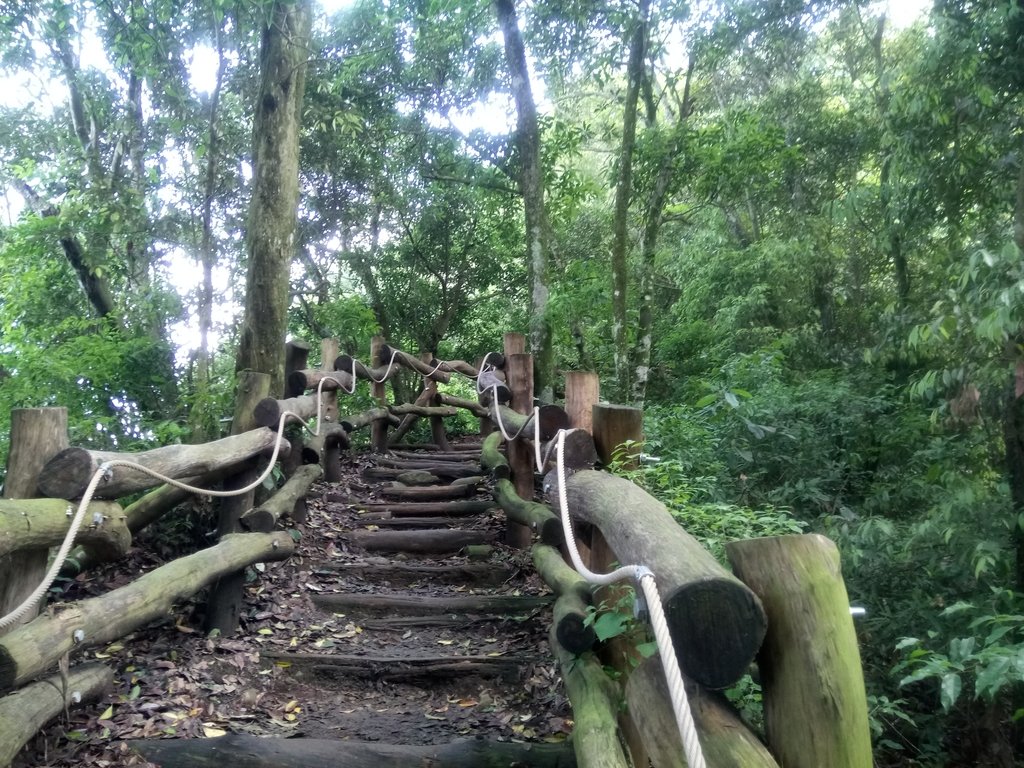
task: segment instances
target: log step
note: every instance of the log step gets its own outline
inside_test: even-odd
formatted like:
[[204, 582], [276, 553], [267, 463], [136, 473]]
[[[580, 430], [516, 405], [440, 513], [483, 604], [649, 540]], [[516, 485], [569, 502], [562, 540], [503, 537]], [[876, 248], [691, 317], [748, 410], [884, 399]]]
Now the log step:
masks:
[[431, 501], [455, 499], [462, 499], [475, 494], [475, 487], [471, 485], [462, 485], [438, 486], [404, 487], [380, 488], [380, 495], [386, 498], [411, 501]]
[[497, 539], [497, 534], [493, 532], [461, 529], [437, 530], [386, 531], [355, 531], [347, 534], [348, 539], [367, 551], [396, 551], [426, 554], [445, 554], [458, 552], [469, 546], [490, 543]]
[[352, 575], [374, 580], [408, 584], [426, 580], [433, 584], [458, 584], [467, 583], [485, 585], [501, 584], [514, 577], [516, 570], [510, 566], [498, 563], [492, 564], [468, 563], [463, 564], [439, 565], [406, 564], [391, 562], [383, 558], [374, 558], [373, 560], [356, 563], [324, 563], [319, 565], [315, 572], [339, 573], [345, 576]]
[[428, 515], [469, 516], [486, 512], [497, 507], [497, 503], [491, 500], [459, 500], [444, 502], [368, 502], [353, 498], [345, 494], [333, 493], [327, 495], [327, 501], [373, 512], [388, 512], [394, 516], [419, 516]]
[[311, 595], [312, 602], [320, 608], [333, 612], [348, 612], [357, 610], [376, 615], [415, 614], [451, 614], [460, 615], [484, 613], [489, 614], [519, 615], [543, 608], [553, 602], [553, 596], [534, 597], [499, 595], [463, 595], [438, 597], [414, 595], [385, 595], [337, 592]]
[[526, 665], [540, 661], [540, 657], [516, 656], [452, 656], [398, 657], [276, 652], [261, 652], [261, 659], [272, 661], [279, 666], [292, 666], [322, 674], [331, 674], [383, 680], [407, 680], [426, 677], [459, 677], [471, 675], [482, 676], [516, 676]]

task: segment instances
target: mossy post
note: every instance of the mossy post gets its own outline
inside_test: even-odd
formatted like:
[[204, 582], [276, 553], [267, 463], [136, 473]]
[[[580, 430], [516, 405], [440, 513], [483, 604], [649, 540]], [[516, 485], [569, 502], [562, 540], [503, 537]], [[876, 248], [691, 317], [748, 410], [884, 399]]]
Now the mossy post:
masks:
[[736, 575], [760, 597], [768, 619], [768, 630], [757, 658], [761, 675], [767, 741], [779, 764], [789, 768], [869, 768], [873, 765], [865, 689], [856, 635], [841, 571], [839, 553], [834, 543], [821, 535], [808, 535], [761, 538], [727, 544], [727, 553]]
[[[11, 410], [10, 445], [3, 495], [4, 499], [33, 498], [39, 496], [37, 485], [40, 471], [53, 456], [68, 447], [67, 412], [66, 408], [27, 408]], [[45, 574], [48, 560], [48, 548], [41, 547], [11, 552], [0, 557], [0, 617], [18, 607], [41, 583]], [[26, 613], [23, 622], [30, 621], [38, 611], [38, 607]]]
[[[371, 448], [374, 453], [383, 453], [387, 451], [388, 441], [387, 429], [389, 424], [383, 420], [374, 420], [371, 424]], [[382, 365], [381, 352], [385, 339], [381, 336], [373, 336], [371, 340], [371, 364], [374, 368], [378, 368]], [[387, 401], [385, 384], [371, 381], [371, 394], [377, 402], [380, 408], [387, 408]]]

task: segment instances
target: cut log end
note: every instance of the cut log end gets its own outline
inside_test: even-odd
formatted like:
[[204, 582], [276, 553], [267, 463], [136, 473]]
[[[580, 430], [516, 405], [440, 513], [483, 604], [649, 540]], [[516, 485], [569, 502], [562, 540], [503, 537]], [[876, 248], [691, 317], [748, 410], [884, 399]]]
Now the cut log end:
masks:
[[663, 594], [664, 606], [680, 665], [684, 673], [712, 689], [729, 687], [744, 674], [756, 649], [760, 647], [767, 628], [763, 610], [745, 589], [730, 580], [714, 578], [688, 584], [672, 593], [666, 600]]
[[78, 447], [70, 447], [61, 451], [48, 461], [39, 477], [38, 490], [41, 495], [54, 498], [74, 499], [82, 496], [97, 468], [97, 464], [89, 451]]

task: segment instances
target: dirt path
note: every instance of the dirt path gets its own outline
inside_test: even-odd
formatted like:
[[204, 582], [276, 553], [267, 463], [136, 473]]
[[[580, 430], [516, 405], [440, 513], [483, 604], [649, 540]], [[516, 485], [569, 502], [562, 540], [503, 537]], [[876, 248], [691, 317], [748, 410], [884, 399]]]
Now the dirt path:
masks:
[[[300, 550], [291, 559], [259, 568], [247, 586], [247, 611], [237, 637], [203, 637], [195, 605], [184, 606], [173, 621], [142, 630], [106, 648], [86, 654], [115, 667], [115, 691], [97, 706], [70, 713], [70, 723], [54, 723], [26, 748], [14, 766], [143, 766], [149, 764], [126, 748], [125, 739], [216, 736], [226, 733], [327, 738], [415, 745], [440, 744], [476, 736], [505, 741], [561, 742], [571, 729], [571, 717], [546, 640], [551, 608], [530, 602], [499, 611], [479, 606], [465, 611], [461, 605], [474, 596], [541, 597], [548, 593], [528, 563], [528, 554], [495, 544], [489, 554], [472, 560], [460, 552], [428, 555], [364, 550], [380, 532], [406, 529], [406, 522], [359, 510], [352, 502], [381, 502], [386, 481], [363, 479], [362, 472], [374, 460], [358, 456], [348, 462], [343, 482], [314, 488], [306, 521], [296, 527]], [[505, 526], [499, 511], [416, 522], [411, 530], [462, 530], [499, 538]], [[107, 569], [76, 585], [67, 599], [98, 593], [136, 576], [123, 570]], [[411, 605], [368, 607], [353, 604], [387, 596], [412, 598]], [[490, 490], [484, 484], [471, 499], [490, 499]], [[128, 561], [138, 568], [141, 554]]]

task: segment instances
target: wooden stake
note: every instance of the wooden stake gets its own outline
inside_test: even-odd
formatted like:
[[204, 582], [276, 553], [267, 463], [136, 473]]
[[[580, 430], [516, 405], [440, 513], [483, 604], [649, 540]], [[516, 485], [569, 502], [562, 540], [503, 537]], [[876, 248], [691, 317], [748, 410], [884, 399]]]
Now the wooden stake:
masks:
[[[376, 453], [384, 453], [387, 449], [387, 422], [380, 420], [376, 420], [371, 423], [371, 450]], [[375, 335], [371, 340], [371, 362], [374, 368], [380, 368], [382, 364], [381, 355], [381, 350], [384, 345], [384, 337]], [[381, 408], [386, 408], [387, 402], [385, 384], [371, 381], [371, 393]]]
[[819, 534], [754, 539], [730, 543], [725, 547], [735, 573], [761, 598], [768, 620], [768, 631], [757, 658], [761, 674], [767, 740], [780, 765], [790, 768], [869, 768], [873, 765], [865, 688], [856, 636], [841, 571], [839, 553], [834, 543]]
[[[507, 346], [505, 352], [507, 381], [512, 392], [512, 409], [521, 415], [531, 414], [533, 409], [533, 365], [532, 356], [524, 353], [510, 352]], [[516, 494], [525, 500], [532, 500], [534, 495], [534, 460], [532, 448], [525, 438], [529, 439], [532, 435], [522, 434], [520, 438], [510, 441], [507, 450]], [[506, 543], [517, 548], [526, 548], [532, 544], [532, 536], [529, 528], [509, 519], [506, 531]], [[520, 340], [525, 347], [525, 339], [519, 339], [520, 334], [505, 334], [506, 344]], [[506, 425], [506, 430], [511, 428]]]
[[600, 396], [600, 386], [598, 374], [592, 372], [581, 371], [566, 373], [565, 394], [565, 409], [569, 415], [571, 427], [583, 429], [593, 435], [593, 407], [598, 404]]
[[[643, 440], [643, 413], [641, 409], [622, 405], [602, 404], [594, 404], [592, 409], [593, 419], [593, 433], [597, 450], [601, 461], [607, 465], [615, 458], [625, 461], [626, 468], [635, 468], [639, 459], [640, 445]], [[632, 441], [629, 449], [616, 455], [616, 450], [628, 441]]]
[[[63, 408], [30, 408], [11, 410], [10, 447], [3, 496], [7, 499], [38, 497], [37, 486], [39, 473], [48, 460], [68, 446], [67, 423], [67, 410]], [[16, 608], [39, 586], [45, 576], [48, 554], [47, 547], [13, 552], [0, 558], [0, 615], [4, 615]], [[38, 612], [38, 606], [26, 614], [22, 622], [30, 621]]]

